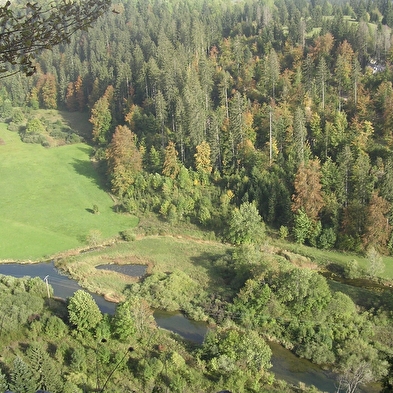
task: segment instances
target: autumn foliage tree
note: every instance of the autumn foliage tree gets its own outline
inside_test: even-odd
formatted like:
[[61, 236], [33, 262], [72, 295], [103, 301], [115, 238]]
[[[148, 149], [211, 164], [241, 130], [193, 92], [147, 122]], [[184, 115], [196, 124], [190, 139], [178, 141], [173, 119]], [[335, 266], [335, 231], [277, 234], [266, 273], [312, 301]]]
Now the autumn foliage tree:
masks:
[[54, 75], [52, 74], [49, 74], [45, 75], [45, 80], [42, 87], [41, 94], [43, 107], [47, 109], [56, 109], [57, 107], [57, 83]]
[[171, 140], [165, 150], [165, 155], [163, 167], [162, 171], [163, 175], [170, 177], [174, 180], [176, 178], [180, 171], [180, 164], [178, 158], [178, 153], [176, 150], [175, 145]]
[[134, 182], [136, 174], [142, 169], [142, 156], [136, 145], [136, 137], [127, 126], [118, 126], [116, 129], [111, 142], [106, 152], [108, 167], [111, 178], [111, 182], [112, 190], [116, 195], [123, 196]]
[[365, 229], [363, 239], [364, 244], [367, 248], [371, 246], [381, 251], [385, 250], [391, 234], [392, 228], [388, 220], [388, 215], [390, 211], [390, 204], [376, 192], [373, 192], [369, 203], [366, 210]]
[[307, 163], [301, 163], [296, 174], [294, 184], [295, 193], [292, 196], [292, 211], [296, 213], [301, 208], [309, 218], [314, 222], [316, 222], [319, 214], [324, 204], [322, 193], [321, 177], [320, 168], [320, 163], [318, 159], [308, 161]]
[[209, 144], [205, 141], [204, 141], [196, 147], [196, 152], [194, 156], [195, 160], [195, 166], [198, 172], [199, 173], [203, 176], [209, 175], [212, 171], [212, 165], [210, 157], [211, 152]]
[[83, 89], [83, 81], [80, 74], [75, 82], [70, 82], [67, 87], [66, 98], [66, 106], [69, 111], [77, 111], [75, 110], [83, 111], [86, 104], [86, 100]]

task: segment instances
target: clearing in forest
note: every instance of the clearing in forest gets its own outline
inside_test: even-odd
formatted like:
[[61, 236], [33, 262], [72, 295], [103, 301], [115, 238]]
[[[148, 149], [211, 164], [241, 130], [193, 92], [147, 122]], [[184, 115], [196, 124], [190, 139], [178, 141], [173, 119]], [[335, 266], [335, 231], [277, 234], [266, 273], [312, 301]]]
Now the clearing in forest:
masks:
[[[82, 143], [67, 145], [49, 149], [37, 144], [28, 144], [21, 141], [18, 133], [8, 131], [5, 124], [0, 124], [0, 193], [0, 260], [32, 260], [46, 258], [53, 254], [86, 244], [86, 239], [93, 233], [103, 239], [117, 235], [121, 231], [133, 227], [137, 224], [137, 218], [129, 215], [122, 215], [114, 212], [112, 200], [102, 185], [102, 180], [90, 161], [91, 147]], [[94, 214], [93, 209], [94, 205], [98, 210], [98, 214]]]

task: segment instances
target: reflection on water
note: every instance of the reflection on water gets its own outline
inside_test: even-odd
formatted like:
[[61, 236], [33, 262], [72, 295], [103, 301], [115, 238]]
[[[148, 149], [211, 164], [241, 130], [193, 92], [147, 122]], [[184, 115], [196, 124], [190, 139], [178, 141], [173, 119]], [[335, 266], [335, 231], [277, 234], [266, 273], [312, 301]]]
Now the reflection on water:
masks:
[[268, 343], [273, 353], [271, 361], [273, 367], [271, 371], [275, 374], [278, 379], [282, 379], [293, 385], [298, 385], [300, 381], [308, 385], [313, 385], [322, 391], [331, 393], [336, 392], [334, 375], [332, 373], [324, 372], [321, 368], [305, 359], [301, 359], [299, 358], [291, 352], [280, 345], [275, 343]]
[[207, 325], [205, 322], [201, 322], [193, 321], [188, 319], [182, 314], [177, 311], [173, 312], [164, 311], [160, 310], [154, 310], [154, 317], [159, 327], [172, 331], [178, 334], [184, 338], [195, 343], [202, 344], [207, 331]]

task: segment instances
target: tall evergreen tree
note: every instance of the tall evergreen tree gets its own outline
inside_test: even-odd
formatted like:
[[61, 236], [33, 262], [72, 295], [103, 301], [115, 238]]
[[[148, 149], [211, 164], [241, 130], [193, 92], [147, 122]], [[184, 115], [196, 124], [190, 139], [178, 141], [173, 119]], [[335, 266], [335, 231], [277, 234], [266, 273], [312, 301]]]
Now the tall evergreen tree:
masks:
[[10, 388], [16, 393], [34, 393], [38, 387], [37, 382], [31, 369], [20, 357], [16, 357], [13, 364], [13, 368], [11, 372], [10, 379]]
[[99, 145], [104, 145], [108, 143], [109, 139], [109, 134], [112, 121], [111, 104], [113, 96], [113, 87], [109, 85], [104, 94], [94, 105], [91, 111], [91, 115], [89, 120], [93, 127], [92, 133], [94, 142], [95, 142]]

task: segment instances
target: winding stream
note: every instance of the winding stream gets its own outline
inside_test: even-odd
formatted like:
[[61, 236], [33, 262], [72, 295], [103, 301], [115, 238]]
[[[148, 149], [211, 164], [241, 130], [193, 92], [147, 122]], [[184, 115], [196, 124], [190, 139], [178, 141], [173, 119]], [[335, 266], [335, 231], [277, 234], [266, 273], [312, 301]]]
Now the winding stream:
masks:
[[[301, 383], [308, 385], [313, 385], [322, 391], [330, 393], [336, 393], [334, 375], [321, 369], [321, 368], [305, 359], [300, 359], [288, 350], [277, 344], [273, 343], [269, 343], [273, 353], [271, 361], [273, 366], [271, 370], [277, 377], [297, 386]], [[53, 288], [55, 297], [66, 298], [72, 296], [75, 291], [82, 288], [73, 280], [64, 275], [59, 274], [53, 263], [23, 264], [14, 264], [0, 264], [0, 274], [13, 276], [19, 278], [27, 276], [44, 278], [48, 275], [48, 282]], [[201, 344], [207, 331], [207, 325], [203, 322], [197, 322], [189, 320], [179, 312], [168, 312], [160, 310], [155, 310], [154, 316], [159, 327], [172, 331], [193, 342]], [[91, 293], [102, 313], [113, 314], [115, 311], [116, 304], [106, 301], [102, 296]], [[122, 273], [136, 276], [140, 276], [144, 274], [143, 266], [135, 265], [138, 268], [134, 269], [130, 266], [125, 273], [124, 266], [120, 267]], [[380, 386], [367, 386], [367, 390], [358, 390], [364, 393], [376, 393], [380, 391]], [[109, 265], [105, 265], [98, 268], [114, 270], [119, 266]]]

